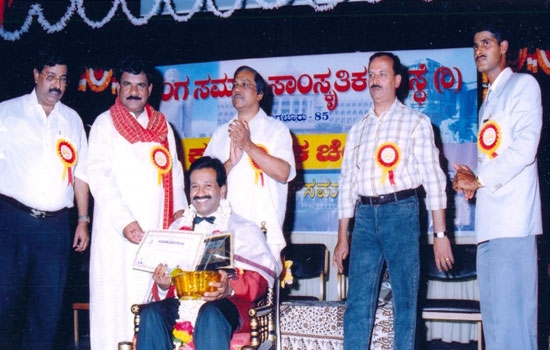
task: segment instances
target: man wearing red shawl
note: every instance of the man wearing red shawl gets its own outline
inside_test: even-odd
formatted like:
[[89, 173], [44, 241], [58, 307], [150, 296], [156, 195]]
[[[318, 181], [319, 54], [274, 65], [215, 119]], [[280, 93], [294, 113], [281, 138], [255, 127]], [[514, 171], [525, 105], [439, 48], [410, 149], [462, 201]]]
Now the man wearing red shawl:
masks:
[[133, 260], [145, 230], [168, 228], [174, 219], [180, 216], [187, 204], [184, 192], [183, 170], [178, 160], [174, 135], [163, 114], [155, 110], [147, 103], [152, 90], [152, 68], [136, 57], [130, 56], [121, 62], [116, 72], [118, 97], [112, 107], [97, 117], [91, 129], [89, 139], [89, 156], [87, 160], [87, 173], [90, 178], [90, 189], [95, 200], [90, 265], [90, 305], [91, 349], [115, 349], [120, 341], [131, 340], [133, 335], [131, 304], [144, 302], [152, 274], [132, 269]]

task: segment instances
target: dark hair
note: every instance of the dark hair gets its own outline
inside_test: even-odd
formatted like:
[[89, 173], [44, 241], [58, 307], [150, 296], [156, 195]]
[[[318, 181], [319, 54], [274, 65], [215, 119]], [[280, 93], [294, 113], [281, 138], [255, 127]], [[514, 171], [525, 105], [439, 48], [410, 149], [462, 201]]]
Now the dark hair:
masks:
[[398, 56], [390, 52], [377, 52], [370, 56], [369, 61], [369, 66], [374, 59], [381, 57], [386, 57], [390, 58], [393, 62], [392, 68], [395, 75], [401, 75], [401, 81], [400, 85], [396, 88], [396, 96], [398, 100], [404, 103], [409, 93], [409, 74], [408, 67], [402, 64]]
[[53, 49], [49, 48], [39, 49], [34, 61], [33, 68], [40, 72], [47, 66], [52, 67], [56, 65], [67, 65], [67, 60], [63, 56]]
[[509, 26], [499, 18], [495, 18], [495, 19], [487, 21], [482, 22], [476, 25], [473, 29], [473, 35], [480, 32], [485, 31], [490, 32], [494, 37], [499, 45], [500, 45], [502, 41], [508, 41], [508, 49], [506, 53], [506, 59], [508, 64], [515, 61], [518, 57], [519, 50], [517, 37], [518, 33], [513, 33]]
[[118, 82], [120, 83], [123, 73], [128, 73], [138, 75], [144, 72], [147, 78], [148, 85], [151, 85], [153, 80], [153, 66], [149, 62], [137, 57], [134, 55], [129, 55], [121, 61], [117, 67], [115, 75]]
[[400, 61], [399, 57], [392, 53], [388, 52], [377, 52], [370, 56], [369, 61], [369, 66], [374, 59], [381, 57], [387, 57], [393, 60], [393, 65], [392, 67], [395, 75], [401, 75], [402, 71], [402, 65]]
[[242, 66], [238, 67], [235, 72], [233, 78], [235, 79], [238, 74], [243, 71], [248, 71], [254, 74], [254, 81], [256, 86], [256, 90], [257, 94], [264, 94], [264, 96], [266, 92], [266, 88], [268, 85], [264, 78], [254, 69], [248, 66]]
[[226, 180], [227, 178], [225, 168], [222, 162], [218, 159], [207, 156], [203, 156], [192, 163], [189, 169], [189, 176], [196, 170], [205, 169], [212, 169], [216, 171], [216, 179], [218, 186], [222, 187], [222, 186], [226, 185]]
[[510, 33], [508, 28], [500, 19], [496, 19], [491, 21], [485, 21], [478, 24], [473, 28], [473, 34], [475, 34], [484, 31], [490, 32], [495, 38], [499, 44], [503, 41], [509, 41], [509, 37]]

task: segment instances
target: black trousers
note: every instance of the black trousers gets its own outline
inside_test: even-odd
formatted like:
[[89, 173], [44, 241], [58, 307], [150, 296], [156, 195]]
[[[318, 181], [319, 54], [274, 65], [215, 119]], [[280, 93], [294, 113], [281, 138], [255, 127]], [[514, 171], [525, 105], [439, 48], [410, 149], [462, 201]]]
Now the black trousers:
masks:
[[52, 349], [61, 312], [71, 245], [69, 211], [65, 211], [53, 217], [35, 218], [27, 212], [0, 200], [0, 265], [2, 269], [0, 276], [0, 338], [4, 349]]

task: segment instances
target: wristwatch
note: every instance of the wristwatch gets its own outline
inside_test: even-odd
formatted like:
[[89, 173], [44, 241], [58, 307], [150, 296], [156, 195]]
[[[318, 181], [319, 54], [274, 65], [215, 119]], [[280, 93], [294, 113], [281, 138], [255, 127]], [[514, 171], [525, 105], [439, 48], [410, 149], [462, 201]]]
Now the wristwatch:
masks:
[[442, 238], [447, 236], [447, 232], [445, 231], [441, 231], [437, 232], [434, 232], [434, 236], [437, 238]]
[[85, 223], [89, 224], [91, 220], [90, 221], [90, 217], [86, 215], [82, 215], [84, 216], [79, 216], [78, 218], [78, 222], [87, 222]]

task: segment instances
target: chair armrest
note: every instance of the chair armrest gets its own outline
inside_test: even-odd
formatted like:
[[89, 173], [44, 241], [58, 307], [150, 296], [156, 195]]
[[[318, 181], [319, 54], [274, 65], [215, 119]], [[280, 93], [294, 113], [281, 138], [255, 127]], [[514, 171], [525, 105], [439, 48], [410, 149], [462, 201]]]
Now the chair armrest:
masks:
[[[241, 349], [245, 350], [258, 349], [262, 344], [268, 341], [275, 343], [277, 340], [275, 319], [277, 310], [277, 305], [274, 300], [275, 294], [276, 293], [273, 288], [269, 288], [267, 294], [259, 304], [259, 305], [249, 308], [250, 322], [250, 345], [246, 346]], [[278, 281], [276, 281], [274, 285], [278, 286]]]

